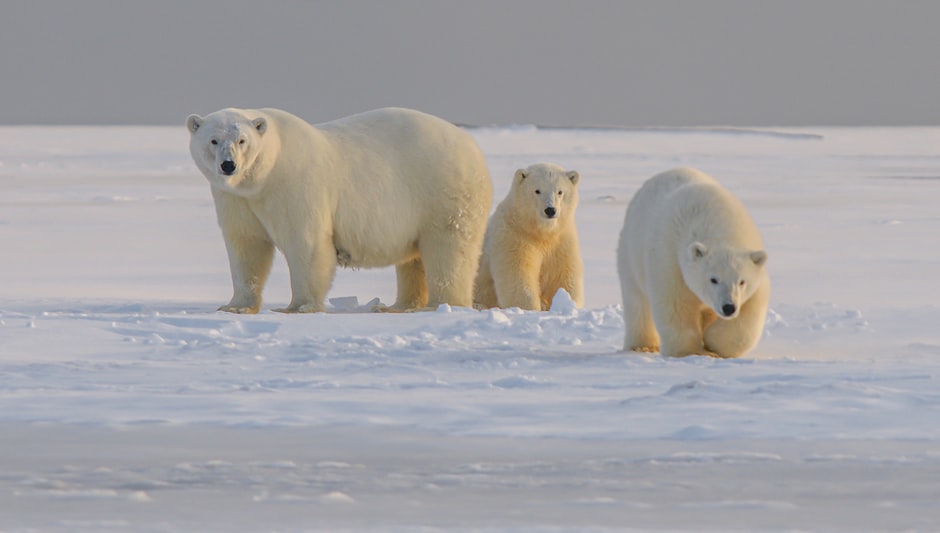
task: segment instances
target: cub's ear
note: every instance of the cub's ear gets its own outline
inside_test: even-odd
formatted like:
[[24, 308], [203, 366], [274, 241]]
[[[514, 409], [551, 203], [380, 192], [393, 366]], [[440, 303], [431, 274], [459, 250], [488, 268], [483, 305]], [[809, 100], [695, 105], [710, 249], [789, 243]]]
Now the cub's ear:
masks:
[[708, 252], [707, 247], [703, 244], [699, 242], [695, 242], [690, 245], [688, 249], [690, 257], [694, 260], [702, 258], [706, 256]]
[[263, 135], [267, 128], [267, 122], [265, 118], [261, 117], [252, 120], [252, 124], [259, 134], [259, 135]]
[[579, 181], [580, 177], [579, 173], [576, 171], [569, 171], [565, 174], [571, 182], [572, 184], [577, 185]]
[[529, 172], [525, 169], [519, 169], [515, 172], [514, 179], [517, 182], [521, 182], [526, 178], [529, 176]]
[[750, 253], [750, 257], [754, 264], [759, 267], [763, 266], [767, 260], [767, 254], [764, 250], [755, 251]]
[[187, 118], [186, 123], [187, 128], [192, 135], [203, 125], [204, 119], [198, 115], [192, 114]]

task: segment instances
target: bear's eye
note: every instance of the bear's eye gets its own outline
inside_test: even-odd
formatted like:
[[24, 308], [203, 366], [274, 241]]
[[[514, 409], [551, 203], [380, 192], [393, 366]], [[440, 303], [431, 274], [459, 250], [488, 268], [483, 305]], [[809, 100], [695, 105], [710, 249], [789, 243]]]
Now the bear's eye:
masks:
[[559, 191], [557, 192], [558, 196], [562, 196], [563, 195], [563, 191]]
[[713, 277], [711, 278], [710, 279], [710, 283], [716, 285], [718, 284], [718, 279], [714, 277]]
[[538, 189], [536, 189], [535, 192], [535, 194], [540, 195], [541, 193], [542, 192]]
[[240, 145], [244, 145], [246, 141], [244, 140], [246, 139], [240, 139], [238, 143]]
[[744, 287], [746, 285], [746, 281], [745, 280], [741, 280], [740, 282], [739, 280], [739, 286]]
[[213, 145], [217, 145], [218, 143], [219, 142], [215, 139], [213, 139], [209, 142]]

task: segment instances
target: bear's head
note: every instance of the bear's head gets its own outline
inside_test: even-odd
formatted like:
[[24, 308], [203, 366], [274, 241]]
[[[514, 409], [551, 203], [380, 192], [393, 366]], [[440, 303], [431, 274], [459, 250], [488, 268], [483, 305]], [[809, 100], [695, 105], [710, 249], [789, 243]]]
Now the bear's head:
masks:
[[186, 125], [191, 135], [190, 150], [196, 164], [209, 181], [211, 185], [235, 194], [248, 195], [256, 191], [258, 185], [258, 173], [252, 171], [263, 150], [263, 139], [268, 127], [267, 120], [260, 116], [250, 116], [246, 111], [229, 108], [218, 111], [203, 117], [194, 114], [187, 118]]
[[580, 178], [578, 171], [568, 171], [557, 165], [549, 163], [540, 163], [515, 171], [511, 194], [515, 201], [518, 209], [522, 210], [535, 220], [537, 224], [552, 227], [562, 220], [571, 219], [578, 202], [577, 186]]
[[704, 304], [710, 308], [722, 319], [731, 319], [737, 316], [742, 306], [754, 293], [764, 279], [767, 254], [764, 250], [737, 250], [718, 247], [710, 248], [700, 242], [693, 242], [682, 255], [680, 261], [680, 268], [687, 286]]

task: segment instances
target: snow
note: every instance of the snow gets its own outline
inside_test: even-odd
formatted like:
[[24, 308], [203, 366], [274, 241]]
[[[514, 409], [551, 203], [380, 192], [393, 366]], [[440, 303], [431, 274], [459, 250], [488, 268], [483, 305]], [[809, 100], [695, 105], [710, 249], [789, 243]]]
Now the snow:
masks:
[[[514, 169], [545, 160], [581, 171], [578, 223], [586, 269], [584, 310], [559, 293], [548, 313], [442, 307], [422, 314], [373, 314], [368, 309], [395, 299], [393, 270], [340, 271], [330, 295], [330, 314], [294, 316], [271, 312], [290, 299], [286, 265], [279, 257], [266, 290], [265, 312], [249, 317], [214, 312], [230, 297], [230, 277], [208, 187], [189, 159], [187, 133], [183, 127], [0, 127], [0, 280], [0, 531], [367, 531], [926, 530], [940, 524], [940, 244], [940, 128], [674, 129], [548, 129], [520, 126], [471, 129], [488, 158], [498, 200], [504, 196]], [[764, 338], [752, 353], [738, 361], [621, 353], [623, 329], [614, 251], [627, 202], [647, 176], [680, 165], [694, 165], [715, 176], [744, 200], [765, 236], [774, 289]]]

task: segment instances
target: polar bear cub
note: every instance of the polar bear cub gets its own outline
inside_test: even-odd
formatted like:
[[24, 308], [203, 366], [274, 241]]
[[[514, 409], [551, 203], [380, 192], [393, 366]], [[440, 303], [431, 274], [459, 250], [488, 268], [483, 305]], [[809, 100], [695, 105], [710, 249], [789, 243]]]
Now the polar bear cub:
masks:
[[575, 221], [575, 213], [578, 202], [579, 173], [550, 163], [539, 163], [516, 171], [508, 195], [497, 207], [489, 221], [474, 290], [474, 300], [477, 305], [485, 307], [516, 307], [528, 310], [548, 310], [557, 289], [564, 288], [578, 307], [583, 306], [583, 266]]
[[770, 295], [770, 282], [765, 266], [767, 257], [758, 228], [740, 201], [710, 176], [693, 168], [679, 168], [656, 175], [643, 184], [629, 204], [620, 236], [617, 257], [622, 292], [625, 328], [624, 350], [655, 352], [670, 356], [702, 354], [724, 357], [738, 357], [753, 348], [761, 338]]
[[220, 310], [239, 313], [257, 313], [276, 248], [285, 255], [290, 273], [291, 299], [284, 312], [322, 312], [337, 266], [366, 268], [396, 265], [397, 297], [393, 310], [405, 310], [445, 304], [468, 307], [472, 305], [473, 285], [492, 199], [492, 187], [484, 157], [470, 134], [439, 118], [412, 110], [396, 108], [379, 109], [314, 126], [289, 113], [275, 109], [228, 109], [202, 117], [193, 114], [187, 120], [192, 158], [209, 182], [229, 259], [234, 295]]

